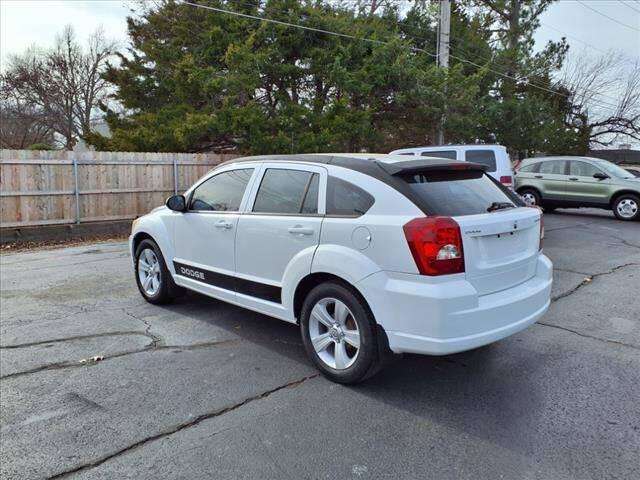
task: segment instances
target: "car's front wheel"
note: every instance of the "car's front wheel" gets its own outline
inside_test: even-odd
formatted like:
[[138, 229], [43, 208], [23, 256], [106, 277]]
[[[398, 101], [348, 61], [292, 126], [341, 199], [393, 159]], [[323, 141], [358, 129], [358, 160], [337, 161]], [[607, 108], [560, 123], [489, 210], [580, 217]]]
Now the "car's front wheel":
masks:
[[161, 304], [170, 302], [177, 295], [178, 290], [174, 283], [158, 245], [153, 241], [149, 239], [145, 239], [137, 246], [135, 254], [135, 275], [137, 284], [140, 292], [147, 301], [154, 304]]
[[319, 370], [332, 381], [346, 384], [355, 383], [371, 376], [378, 371], [380, 363], [375, 327], [375, 321], [372, 314], [362, 298], [350, 289], [340, 283], [328, 282], [315, 287], [307, 296], [303, 304], [300, 321], [302, 340], [308, 355]]
[[636, 220], [640, 219], [640, 197], [633, 194], [623, 194], [614, 201], [613, 208], [613, 212], [618, 219], [625, 220]]

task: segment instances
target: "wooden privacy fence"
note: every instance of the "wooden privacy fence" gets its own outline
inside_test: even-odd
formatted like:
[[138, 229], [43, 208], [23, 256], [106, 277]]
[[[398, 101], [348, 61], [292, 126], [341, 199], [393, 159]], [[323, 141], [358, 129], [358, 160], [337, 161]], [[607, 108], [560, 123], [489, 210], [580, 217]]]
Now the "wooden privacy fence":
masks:
[[64, 224], [131, 219], [148, 212], [153, 208], [163, 204], [167, 196], [183, 191], [214, 166], [236, 155], [202, 154], [103, 152], [0, 150], [0, 227], [5, 228], [41, 225]]

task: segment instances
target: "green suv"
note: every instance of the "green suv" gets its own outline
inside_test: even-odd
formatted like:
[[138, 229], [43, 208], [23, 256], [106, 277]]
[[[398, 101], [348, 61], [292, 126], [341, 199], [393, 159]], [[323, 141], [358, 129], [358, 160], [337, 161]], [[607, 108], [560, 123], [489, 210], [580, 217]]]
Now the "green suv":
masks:
[[616, 217], [623, 220], [638, 220], [640, 216], [640, 178], [620, 167], [606, 160], [587, 157], [542, 157], [523, 160], [515, 173], [515, 188], [527, 205], [539, 205], [548, 210], [564, 207], [594, 207], [612, 210]]

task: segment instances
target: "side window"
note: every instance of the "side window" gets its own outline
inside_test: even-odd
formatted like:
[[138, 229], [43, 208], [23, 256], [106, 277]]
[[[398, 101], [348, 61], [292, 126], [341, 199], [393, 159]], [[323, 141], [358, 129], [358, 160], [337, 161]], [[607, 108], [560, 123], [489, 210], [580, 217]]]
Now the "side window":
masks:
[[492, 150], [468, 150], [465, 155], [466, 161], [481, 164], [487, 166], [487, 172], [494, 172], [497, 170], [495, 152]]
[[527, 165], [517, 170], [521, 172], [530, 173], [537, 173], [539, 169], [541, 164], [538, 162], [539, 163], [535, 163]]
[[593, 177], [594, 173], [603, 173], [598, 168], [586, 162], [578, 161], [570, 161], [570, 175], [575, 176]]
[[304, 213], [315, 214], [318, 210], [318, 196], [319, 174], [300, 170], [278, 169], [266, 169], [258, 190], [252, 211], [259, 213], [292, 214]]
[[451, 159], [455, 160], [457, 159], [456, 152], [457, 151], [446, 150], [442, 150], [444, 151], [426, 151], [421, 153], [421, 156], [432, 157]]
[[254, 169], [239, 169], [221, 173], [214, 176], [207, 180], [195, 189], [192, 195], [189, 209], [199, 211], [238, 211], [247, 185]]
[[542, 162], [538, 173], [545, 174], [549, 174], [566, 175], [565, 171], [565, 167], [566, 161], [562, 160], [555, 160], [549, 161]]
[[335, 177], [329, 175], [327, 185], [326, 212], [329, 215], [354, 216], [359, 216], [367, 212], [375, 202], [374, 197], [362, 189], [350, 183]]
[[412, 152], [405, 152], [403, 153], [399, 153], [398, 155], [410, 156], [414, 156], [414, 153]]

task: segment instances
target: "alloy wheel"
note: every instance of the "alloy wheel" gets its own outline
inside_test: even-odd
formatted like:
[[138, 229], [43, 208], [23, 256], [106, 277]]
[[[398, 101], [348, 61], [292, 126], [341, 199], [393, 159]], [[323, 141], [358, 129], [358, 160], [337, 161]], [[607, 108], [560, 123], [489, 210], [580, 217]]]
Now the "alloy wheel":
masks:
[[152, 296], [156, 295], [160, 288], [161, 283], [160, 276], [160, 264], [154, 251], [149, 248], [145, 248], [140, 254], [138, 258], [138, 274], [141, 287], [148, 296]]
[[626, 198], [617, 203], [616, 209], [621, 217], [629, 219], [634, 217], [637, 213], [639, 208], [637, 203], [634, 199]]
[[361, 345], [361, 339], [358, 325], [352, 312], [343, 302], [335, 298], [324, 298], [317, 302], [311, 310], [308, 326], [311, 342], [316, 353], [322, 362], [333, 369], [342, 370], [349, 368], [356, 361]]
[[535, 206], [536, 204], [536, 198], [534, 194], [529, 192], [525, 192], [521, 197], [527, 206]]

